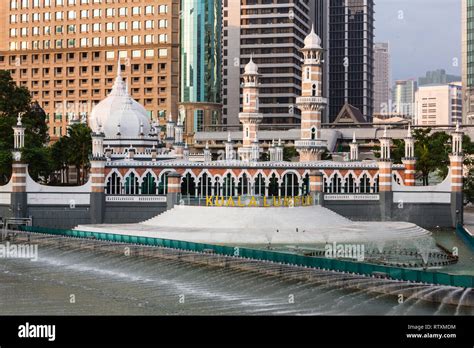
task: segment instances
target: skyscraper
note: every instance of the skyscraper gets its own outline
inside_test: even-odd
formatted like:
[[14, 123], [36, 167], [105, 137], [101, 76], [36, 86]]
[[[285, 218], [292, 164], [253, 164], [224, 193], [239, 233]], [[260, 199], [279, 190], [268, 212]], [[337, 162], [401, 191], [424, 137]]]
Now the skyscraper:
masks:
[[304, 40], [311, 27], [312, 22], [310, 0], [290, 0], [283, 2], [279, 0], [268, 0], [264, 1], [246, 0], [239, 1], [223, 0], [224, 23], [223, 42], [223, 66], [224, 78], [223, 82], [224, 120], [230, 125], [239, 125], [238, 114], [242, 107], [242, 100], [240, 78], [244, 67], [250, 60], [251, 55], [258, 66], [262, 77], [260, 81], [260, 111], [263, 115], [263, 124], [288, 125], [299, 123], [301, 115], [300, 111], [296, 106], [296, 98], [301, 95], [301, 62], [302, 56], [299, 51], [304, 45]]
[[379, 114], [388, 106], [390, 98], [391, 75], [390, 66], [390, 58], [389, 43], [375, 43], [374, 52], [374, 114]]
[[391, 107], [389, 111], [397, 115], [408, 118], [412, 119], [415, 114], [415, 96], [417, 89], [417, 82], [413, 79], [409, 80], [397, 80], [392, 90], [392, 102]]
[[[329, 95], [329, 70], [327, 62], [328, 62], [328, 52], [327, 48], [329, 47], [329, 1], [325, 0], [314, 0], [311, 2], [313, 13], [314, 23], [314, 27], [316, 34], [320, 37], [324, 50], [322, 53], [323, 57], [322, 74], [322, 91], [323, 91], [322, 95], [326, 97]], [[323, 123], [329, 123], [328, 113], [328, 109], [324, 108], [321, 112], [322, 113], [321, 117]]]
[[180, 73], [180, 96], [179, 115], [184, 126], [184, 132], [186, 136], [191, 136], [196, 132], [203, 131], [206, 125], [216, 125], [221, 123], [222, 102], [221, 97], [222, 89], [222, 55], [221, 46], [222, 12], [221, 2], [210, 0], [181, 0], [180, 19], [180, 42], [181, 46], [180, 61], [181, 66]]
[[474, 124], [474, 0], [462, 0], [462, 72], [463, 94], [463, 123], [468, 124]]
[[141, 0], [125, 2], [98, 0], [2, 0], [0, 6], [0, 69], [9, 70], [17, 83], [28, 88], [34, 100], [38, 102], [47, 114], [51, 140], [67, 133], [67, 127], [71, 119], [87, 119], [93, 106], [105, 97], [110, 92], [117, 70], [117, 62], [120, 58], [124, 77], [128, 79], [131, 95], [149, 111], [149, 116], [164, 122], [170, 112], [177, 113], [178, 77], [178, 27], [179, 5], [178, 0], [163, 0], [156, 2]]
[[462, 77], [448, 74], [447, 75], [445, 70], [443, 69], [438, 69], [438, 70], [426, 72], [425, 77], [420, 77], [418, 80], [418, 86], [420, 87], [425, 85], [436, 84], [447, 84], [449, 83], [461, 81], [461, 78]]
[[329, 117], [331, 123], [335, 119], [343, 106], [348, 103], [359, 109], [367, 121], [371, 121], [373, 114], [373, 86], [374, 52], [374, 0], [330, 0], [329, 5]]
[[427, 85], [420, 87], [416, 93], [416, 124], [425, 126], [438, 125], [454, 125], [462, 120], [462, 87], [460, 82], [455, 82], [455, 83], [436, 85]]

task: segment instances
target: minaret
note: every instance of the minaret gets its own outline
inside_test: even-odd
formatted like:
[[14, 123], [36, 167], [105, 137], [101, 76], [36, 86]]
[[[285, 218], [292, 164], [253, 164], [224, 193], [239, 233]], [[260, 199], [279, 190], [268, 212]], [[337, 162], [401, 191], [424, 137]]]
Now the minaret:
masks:
[[351, 143], [350, 144], [350, 161], [358, 161], [359, 159], [359, 145], [357, 142], [355, 132], [353, 134], [353, 139]]
[[416, 163], [416, 159], [414, 153], [415, 144], [415, 140], [413, 136], [410, 123], [408, 129], [407, 135], [405, 138], [405, 157], [401, 160], [405, 167], [404, 174], [405, 177], [404, 182], [405, 186], [415, 186]]
[[464, 157], [462, 145], [463, 143], [463, 137], [464, 133], [460, 129], [459, 121], [456, 126], [456, 130], [452, 134], [452, 152], [449, 157], [450, 159], [451, 183], [451, 211], [453, 227], [456, 227], [458, 223], [463, 223], [463, 167]]
[[209, 163], [212, 162], [212, 154], [209, 148], [209, 143], [207, 140], [206, 145], [206, 146], [204, 150], [204, 161], [205, 163]]
[[321, 46], [321, 40], [315, 32], [313, 26], [311, 32], [305, 39], [305, 46], [301, 51], [304, 57], [304, 62], [302, 70], [303, 74], [302, 79], [302, 96], [297, 99], [297, 104], [302, 113], [301, 118], [301, 139], [295, 143], [297, 149], [300, 154], [300, 162], [307, 162], [317, 161], [321, 159], [321, 154], [327, 149], [327, 145], [325, 141], [321, 140], [321, 112], [327, 104], [327, 99], [322, 97], [322, 79], [323, 49]]
[[173, 120], [171, 113], [170, 114], [168, 120], [166, 124], [166, 138], [165, 140], [166, 146], [169, 150], [171, 148], [174, 142], [175, 138], [175, 123]]
[[275, 153], [275, 161], [278, 162], [283, 162], [284, 158], [284, 147], [280, 138], [277, 145], [276, 144]]
[[245, 67], [245, 71], [243, 75], [243, 111], [239, 115], [239, 119], [243, 126], [243, 146], [237, 150], [242, 161], [252, 161], [252, 154], [253, 140], [258, 138], [258, 128], [264, 116], [259, 111], [259, 81], [258, 66], [253, 61], [253, 57], [251, 57], [249, 62]]
[[185, 161], [189, 161], [190, 152], [188, 146], [187, 142], [186, 141], [183, 151], [183, 158]]
[[22, 114], [19, 114], [17, 124], [13, 127], [14, 135], [14, 149], [12, 153], [13, 159], [11, 183], [12, 181], [11, 205], [13, 218], [23, 218], [27, 217], [27, 185], [28, 165], [22, 161], [22, 154], [21, 152], [25, 144], [25, 129], [22, 124]]
[[252, 143], [252, 150], [251, 161], [254, 162], [258, 162], [260, 158], [260, 146], [258, 138], [256, 134], [255, 138]]
[[232, 141], [230, 131], [228, 134], [228, 139], [226, 143], [225, 144], [225, 157], [226, 161], [233, 161], [234, 159], [234, 154], [233, 143]]
[[274, 162], [276, 157], [276, 149], [275, 140], [273, 140], [271, 146], [269, 148], [269, 152], [270, 162]]
[[90, 201], [91, 223], [95, 224], [99, 224], [103, 223], [103, 219], [105, 212], [105, 164], [107, 159], [104, 150], [104, 142], [105, 136], [102, 125], [99, 125], [97, 132], [92, 133], [92, 156], [90, 162], [91, 168], [90, 172], [91, 188]]
[[391, 219], [392, 217], [393, 191], [392, 193], [392, 164], [391, 153], [390, 149], [391, 145], [391, 138], [387, 134], [387, 130], [386, 126], [383, 135], [380, 139], [381, 155], [378, 163], [379, 171], [378, 175], [379, 179], [379, 192], [381, 208], [381, 217], [382, 221], [386, 221]]
[[182, 122], [181, 117], [178, 116], [178, 121], [176, 126], [175, 127], [175, 141], [173, 146], [175, 150], [175, 152], [178, 158], [183, 158], [183, 152], [184, 148], [183, 135], [184, 130]]

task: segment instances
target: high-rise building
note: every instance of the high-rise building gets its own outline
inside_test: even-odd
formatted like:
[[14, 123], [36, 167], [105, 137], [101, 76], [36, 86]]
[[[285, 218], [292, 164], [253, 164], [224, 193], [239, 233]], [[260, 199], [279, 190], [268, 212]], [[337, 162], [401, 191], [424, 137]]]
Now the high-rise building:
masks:
[[178, 32], [179, 0], [162, 0], [158, 1], [138, 0], [132, 2], [101, 0], [2, 0], [0, 6], [0, 69], [10, 70], [14, 80], [31, 91], [33, 100], [37, 101], [46, 112], [52, 141], [67, 133], [68, 122], [78, 118], [87, 119], [92, 108], [110, 92], [117, 72], [117, 62], [120, 58], [124, 77], [127, 79], [132, 96], [149, 111], [149, 117], [165, 122], [167, 113], [177, 113], [179, 73], [178, 58], [179, 51]]
[[283, 2], [279, 0], [243, 0], [239, 1], [223, 0], [223, 73], [224, 77], [223, 86], [224, 121], [229, 125], [237, 126], [239, 122], [238, 115], [242, 108], [242, 92], [240, 84], [240, 77], [251, 57], [259, 67], [259, 71], [262, 76], [260, 80], [260, 90], [259, 109], [263, 116], [262, 124], [283, 125], [296, 124], [300, 122], [301, 112], [296, 106], [296, 98], [301, 95], [301, 62], [302, 56], [299, 51], [304, 45], [304, 40], [311, 27], [313, 19], [309, 0], [290, 0]]
[[474, 124], [474, 0], [462, 0], [462, 73], [463, 95], [463, 124]]
[[329, 118], [331, 122], [335, 120], [343, 106], [347, 103], [359, 109], [369, 123], [373, 116], [374, 33], [374, 0], [330, 0], [329, 5], [329, 45], [328, 49], [329, 63]]
[[462, 121], [462, 86], [461, 82], [460, 82], [441, 85], [431, 85], [421, 86], [416, 93], [416, 124], [424, 126], [441, 125], [454, 125], [457, 123]]
[[[323, 60], [322, 71], [322, 91], [324, 96], [329, 96], [329, 70], [327, 62], [328, 62], [328, 50], [325, 48], [329, 47], [329, 1], [325, 0], [313, 0], [311, 3], [312, 7], [314, 22], [314, 27], [316, 34], [321, 38], [322, 45], [325, 49], [322, 53]], [[322, 123], [329, 123], [328, 112], [328, 108], [324, 108], [321, 112]]]
[[417, 82], [413, 79], [409, 80], [397, 80], [392, 90], [392, 101], [389, 107], [389, 112], [396, 115], [407, 118], [412, 119], [415, 113], [415, 96], [417, 89]]
[[374, 114], [381, 114], [388, 106], [390, 98], [391, 77], [390, 64], [390, 58], [389, 43], [375, 43], [374, 52]]
[[426, 73], [425, 77], [420, 77], [418, 80], [418, 86], [420, 87], [425, 85], [438, 84], [446, 84], [454, 82], [457, 82], [461, 80], [461, 77], [459, 76], [447, 74], [445, 70], [443, 69], [437, 69], [439, 70], [425, 72]]
[[195, 132], [205, 131], [206, 126], [215, 126], [221, 123], [222, 105], [222, 52], [221, 48], [222, 30], [222, 7], [220, 1], [208, 0], [181, 0], [180, 17], [180, 41], [181, 45], [180, 60], [180, 97], [179, 114], [184, 127], [185, 137], [190, 139]]

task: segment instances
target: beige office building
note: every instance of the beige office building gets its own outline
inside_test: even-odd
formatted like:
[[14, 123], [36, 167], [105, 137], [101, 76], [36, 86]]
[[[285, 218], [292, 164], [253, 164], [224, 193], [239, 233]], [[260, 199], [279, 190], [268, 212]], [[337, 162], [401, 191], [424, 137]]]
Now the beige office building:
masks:
[[105, 97], [110, 92], [117, 70], [119, 57], [123, 76], [127, 78], [132, 96], [148, 110], [150, 118], [157, 119], [163, 124], [170, 112], [177, 116], [179, 73], [179, 0], [1, 0], [0, 5], [0, 69], [10, 70], [13, 78], [19, 85], [27, 87], [48, 115], [51, 141], [67, 133], [67, 126], [72, 119], [87, 119], [93, 106]]
[[416, 120], [416, 124], [423, 126], [446, 125], [450, 125], [451, 126], [462, 122], [462, 82], [456, 82], [444, 85], [433, 85], [421, 86], [416, 93], [415, 112]]

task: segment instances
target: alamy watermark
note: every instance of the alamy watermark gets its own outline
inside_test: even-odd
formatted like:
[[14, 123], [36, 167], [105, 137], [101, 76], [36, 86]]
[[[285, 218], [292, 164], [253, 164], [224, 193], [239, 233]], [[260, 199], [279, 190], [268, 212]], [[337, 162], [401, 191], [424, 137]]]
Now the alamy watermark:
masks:
[[38, 244], [11, 244], [9, 241], [4, 244], [0, 244], [0, 259], [28, 259], [32, 261], [38, 261]]
[[334, 242], [331, 244], [326, 244], [325, 249], [325, 257], [334, 259], [341, 258], [348, 259], [352, 259], [356, 260], [360, 262], [364, 261], [365, 257], [365, 248], [364, 244], [339, 244]]

